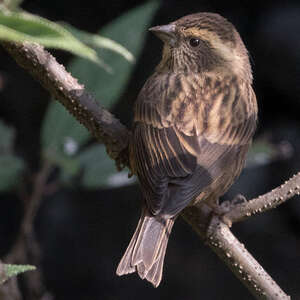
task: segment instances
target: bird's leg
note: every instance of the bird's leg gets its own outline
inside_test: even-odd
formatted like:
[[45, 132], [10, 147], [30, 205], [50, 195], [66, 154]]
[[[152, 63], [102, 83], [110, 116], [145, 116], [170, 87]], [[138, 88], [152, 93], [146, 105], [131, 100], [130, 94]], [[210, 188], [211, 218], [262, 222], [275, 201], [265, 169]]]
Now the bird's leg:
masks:
[[236, 207], [236, 205], [243, 204], [241, 203], [247, 202], [247, 200], [243, 195], [239, 194], [238, 194], [231, 200], [226, 200], [221, 203], [220, 203], [218, 198], [215, 202], [209, 202], [209, 206], [210, 206], [214, 214], [218, 216], [222, 221], [230, 227], [232, 225], [230, 221], [223, 217], [224, 215]]
[[215, 198], [214, 200], [211, 200], [211, 197], [210, 200], [206, 203], [211, 209], [214, 214], [220, 216], [230, 211], [231, 207], [231, 202], [229, 201], [223, 201], [221, 204], [219, 198]]
[[247, 200], [242, 194], [237, 194], [232, 200], [231, 202], [234, 206], [240, 204], [242, 204], [248, 201]]
[[247, 202], [247, 200], [242, 194], [238, 194], [231, 200], [226, 200], [219, 204], [219, 209], [221, 213], [221, 215], [228, 212], [234, 208], [235, 208], [236, 205], [241, 204]]

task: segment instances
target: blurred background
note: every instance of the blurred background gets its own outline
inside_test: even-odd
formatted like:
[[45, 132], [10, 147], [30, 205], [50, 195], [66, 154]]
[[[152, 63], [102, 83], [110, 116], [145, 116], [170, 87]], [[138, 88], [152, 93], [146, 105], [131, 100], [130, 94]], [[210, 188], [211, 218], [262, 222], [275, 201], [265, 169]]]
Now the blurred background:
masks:
[[[127, 170], [117, 173], [104, 148], [93, 140], [84, 128], [77, 124], [59, 104], [53, 101], [47, 92], [12, 60], [0, 46], [0, 258], [6, 257], [16, 240], [26, 202], [36, 190], [35, 179], [46, 170], [46, 178], [40, 194], [41, 203], [36, 216], [34, 226], [41, 252], [41, 267], [46, 287], [54, 300], [135, 299], [171, 299], [175, 300], [212, 299], [253, 299], [248, 292], [184, 221], [179, 218], [173, 230], [166, 255], [163, 281], [157, 290], [134, 275], [119, 277], [115, 275], [117, 265], [128, 244], [139, 218], [141, 194], [135, 179], [127, 180]], [[230, 199], [240, 192], [248, 199], [271, 190], [300, 170], [300, 83], [300, 4], [298, 0], [234, 1], [209, 0], [195, 1], [163, 0], [159, 2], [126, 0], [94, 1], [57, 1], [25, 0], [21, 6], [24, 10], [56, 22], [63, 21], [84, 32], [96, 33], [120, 43], [134, 55], [135, 61], [124, 51], [120, 54], [101, 47], [97, 50], [102, 60], [102, 66], [60, 50], [49, 50], [99, 100], [101, 104], [108, 108], [127, 126], [131, 126], [133, 104], [141, 87], [160, 59], [161, 42], [146, 30], [151, 26], [165, 24], [187, 14], [204, 11], [220, 13], [235, 25], [250, 52], [254, 75], [254, 88], [258, 99], [259, 111], [259, 123], [254, 143], [247, 162], [247, 166], [237, 182], [223, 198]], [[232, 230], [249, 251], [292, 299], [300, 299], [299, 275], [300, 267], [300, 199], [293, 198], [278, 208], [235, 225]]]

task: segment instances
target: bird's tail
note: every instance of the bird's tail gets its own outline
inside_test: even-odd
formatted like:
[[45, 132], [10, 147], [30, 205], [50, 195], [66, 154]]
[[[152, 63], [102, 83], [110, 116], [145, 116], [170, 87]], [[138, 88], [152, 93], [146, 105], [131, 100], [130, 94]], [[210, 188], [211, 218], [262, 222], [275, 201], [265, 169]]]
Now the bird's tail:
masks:
[[119, 276], [134, 272], [137, 272], [142, 279], [146, 279], [156, 287], [159, 285], [162, 277], [163, 265], [165, 254], [170, 233], [174, 222], [174, 218], [170, 219], [166, 219], [156, 216], [152, 216], [144, 209], [135, 232], [128, 246], [128, 247], [119, 264], [116, 272]]

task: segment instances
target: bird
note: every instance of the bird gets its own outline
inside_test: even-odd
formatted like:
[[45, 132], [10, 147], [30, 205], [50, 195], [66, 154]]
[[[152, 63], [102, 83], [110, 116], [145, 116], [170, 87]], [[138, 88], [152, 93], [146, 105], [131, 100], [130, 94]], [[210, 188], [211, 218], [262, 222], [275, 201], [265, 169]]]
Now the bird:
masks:
[[247, 153], [257, 125], [257, 101], [252, 86], [253, 77], [248, 52], [239, 34], [232, 23], [217, 13], [202, 12], [188, 15], [166, 25], [156, 26], [148, 29], [163, 41], [162, 57], [154, 72], [145, 83], [138, 96], [134, 108], [133, 133], [129, 148], [130, 163], [132, 171], [139, 179], [143, 199], [142, 212], [135, 232], [117, 268], [116, 275], [122, 275], [137, 272], [141, 279], [147, 279], [155, 288], [161, 283], [165, 255], [168, 241], [174, 222], [184, 208], [191, 205], [199, 206], [205, 203], [214, 208], [218, 204], [218, 200], [231, 186], [243, 169]]

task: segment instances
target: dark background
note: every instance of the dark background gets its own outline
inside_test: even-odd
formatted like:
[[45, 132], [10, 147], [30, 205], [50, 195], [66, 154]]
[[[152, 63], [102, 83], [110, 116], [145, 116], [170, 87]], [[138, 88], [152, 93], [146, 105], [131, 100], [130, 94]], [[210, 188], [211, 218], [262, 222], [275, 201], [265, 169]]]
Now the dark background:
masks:
[[[75, 189], [62, 189], [45, 199], [36, 219], [36, 229], [43, 252], [43, 268], [47, 287], [57, 299], [91, 300], [96, 299], [186, 299], [252, 299], [248, 292], [217, 257], [199, 239], [189, 226], [180, 219], [176, 222], [166, 255], [164, 277], [158, 290], [133, 275], [118, 278], [115, 274], [115, 269], [127, 245], [137, 223], [141, 196], [137, 185], [118, 189], [89, 191]], [[161, 1], [161, 6], [153, 20], [152, 25], [164, 24], [186, 14], [202, 11], [218, 12], [230, 20], [238, 29], [251, 55], [254, 73], [254, 85], [259, 105], [259, 122], [257, 137], [263, 136], [279, 149], [279, 155], [269, 163], [257, 164], [245, 169], [241, 177], [225, 198], [241, 193], [250, 198], [268, 191], [300, 170], [300, 161], [298, 157], [300, 152], [300, 98], [299, 94], [300, 68], [300, 1], [216, 1], [166, 1]], [[292, 299], [300, 299], [300, 230], [300, 199], [293, 199], [275, 210], [252, 218], [233, 227], [233, 231], [253, 255]], [[50, 97], [31, 77], [18, 67], [12, 59], [0, 48], [0, 118], [16, 128], [17, 134], [15, 151], [27, 161], [32, 172], [38, 169], [40, 160], [40, 128]], [[62, 1], [26, 0], [22, 6], [26, 10], [53, 20], [63, 20], [83, 30], [95, 32], [105, 24], [143, 1], [73, 1]], [[132, 105], [140, 88], [160, 59], [161, 44], [158, 40], [148, 35], [142, 54], [135, 68], [133, 75], [114, 112], [125, 124], [130, 125]], [[14, 240], [22, 210], [16, 193], [0, 195], [1, 206], [0, 217], [0, 255], [6, 254]], [[67, 64], [72, 55], [57, 51], [52, 51], [61, 63]], [[290, 149], [285, 156], [286, 148]]]

